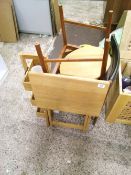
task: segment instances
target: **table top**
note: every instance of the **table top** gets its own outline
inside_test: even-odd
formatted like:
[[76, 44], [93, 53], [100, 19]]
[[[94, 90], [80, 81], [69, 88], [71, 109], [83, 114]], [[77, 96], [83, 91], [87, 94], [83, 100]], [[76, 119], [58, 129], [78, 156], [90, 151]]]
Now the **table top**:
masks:
[[[60, 66], [60, 74], [67, 75], [83, 77], [91, 78], [96, 79], [100, 77], [102, 62], [103, 61], [96, 61], [94, 62], [62, 62]], [[86, 46], [80, 47], [80, 48], [76, 50], [71, 52], [71, 53], [66, 56], [66, 58], [84, 58], [88, 59], [94, 58], [98, 58], [102, 59], [103, 57], [104, 49], [97, 47], [89, 45], [84, 45]], [[109, 67], [111, 62], [111, 59], [109, 55], [108, 58], [107, 67], [106, 71]]]

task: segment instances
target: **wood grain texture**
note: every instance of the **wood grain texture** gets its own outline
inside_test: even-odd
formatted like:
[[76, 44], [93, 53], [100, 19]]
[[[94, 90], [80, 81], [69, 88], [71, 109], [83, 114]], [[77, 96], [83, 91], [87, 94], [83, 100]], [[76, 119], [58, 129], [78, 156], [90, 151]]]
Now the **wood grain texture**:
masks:
[[[97, 61], [95, 62], [80, 62], [64, 63], [62, 62], [60, 66], [60, 73], [64, 75], [69, 75], [83, 77], [91, 78], [96, 79], [100, 77], [101, 73], [101, 71], [102, 61]], [[88, 45], [84, 47], [82, 47], [72, 52], [65, 57], [70, 58], [77, 58], [75, 59], [84, 58], [89, 59], [89, 60], [94, 58], [99, 59], [103, 58], [104, 50], [104, 49], [98, 47], [90, 46], [92, 45]], [[110, 55], [107, 64], [106, 71], [109, 68], [111, 60]]]
[[105, 41], [104, 51], [102, 64], [101, 69], [101, 73], [100, 77], [103, 78], [105, 75], [107, 67], [108, 58], [110, 46], [110, 41], [111, 40], [107, 39]]
[[[110, 83], [105, 81], [87, 79], [75, 77], [70, 77], [61, 75], [33, 73], [31, 71], [29, 74], [32, 90], [33, 91], [35, 98], [36, 105], [42, 108], [53, 109], [61, 110], [67, 112], [71, 112], [81, 114], [86, 114], [95, 116], [99, 116], [102, 107], [109, 87]], [[101, 88], [97, 87], [101, 84], [105, 88]], [[95, 96], [95, 99], [92, 98], [92, 96]]]

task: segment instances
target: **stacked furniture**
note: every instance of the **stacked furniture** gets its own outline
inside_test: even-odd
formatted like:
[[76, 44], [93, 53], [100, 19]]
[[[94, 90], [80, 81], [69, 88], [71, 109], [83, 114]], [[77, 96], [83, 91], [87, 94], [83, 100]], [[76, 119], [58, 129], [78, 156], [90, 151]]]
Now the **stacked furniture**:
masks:
[[[109, 13], [109, 22], [107, 27], [94, 26], [64, 19], [63, 14], [62, 6], [59, 7], [60, 12], [61, 26], [62, 30], [63, 42], [63, 48], [60, 53], [59, 58], [50, 59], [44, 56], [43, 55], [40, 45], [38, 44], [35, 45], [38, 55], [20, 54], [21, 59], [23, 66], [25, 70], [25, 78], [23, 83], [26, 90], [32, 91], [32, 96], [31, 101], [33, 105], [37, 106], [37, 114], [46, 118], [47, 125], [56, 126], [61, 126], [71, 128], [75, 128], [80, 129], [85, 131], [88, 127], [90, 123], [91, 118], [97, 118], [99, 117], [107, 95], [112, 83], [116, 77], [118, 71], [119, 63], [119, 50], [115, 39], [112, 35], [111, 42], [112, 56], [110, 59], [109, 54], [110, 44], [109, 37], [110, 33], [112, 16], [112, 12]], [[102, 49], [91, 46], [84, 46], [88, 47], [87, 51], [84, 56], [80, 55], [81, 47], [69, 44], [67, 42], [65, 27], [64, 23], [68, 23], [85, 27], [92, 28], [95, 30], [103, 30], [105, 33], [105, 46], [102, 53]], [[84, 121], [82, 125], [78, 124], [64, 122], [53, 119], [53, 110], [57, 110], [61, 111], [74, 113], [81, 114], [80, 116], [84, 117]], [[70, 64], [72, 64], [72, 62], [77, 63], [78, 69], [71, 74], [68, 72]], [[98, 75], [94, 75], [94, 71], [98, 68], [99, 63], [99, 68]], [[51, 68], [50, 63], [56, 63], [52, 70]], [[81, 67], [81, 63], [84, 63], [85, 67]], [[29, 59], [31, 60], [28, 66], [27, 61]], [[94, 56], [94, 52], [99, 53], [99, 54]], [[108, 67], [108, 61], [110, 61], [109, 70]], [[33, 70], [37, 66], [37, 72]], [[85, 71], [82, 75], [81, 72], [84, 69]], [[86, 71], [90, 67], [90, 72]], [[91, 98], [95, 95], [95, 99]], [[91, 51], [88, 51], [90, 47]], [[73, 54], [73, 57], [70, 55]]]

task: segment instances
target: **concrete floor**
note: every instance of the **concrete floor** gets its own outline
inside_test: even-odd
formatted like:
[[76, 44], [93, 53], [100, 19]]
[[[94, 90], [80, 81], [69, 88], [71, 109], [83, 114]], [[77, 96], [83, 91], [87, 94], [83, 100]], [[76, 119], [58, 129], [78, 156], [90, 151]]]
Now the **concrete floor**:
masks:
[[[78, 130], [58, 128], [47, 128], [44, 120], [37, 117], [35, 113], [36, 108], [31, 106], [29, 99], [31, 94], [26, 92], [25, 91], [22, 85], [22, 81], [24, 72], [20, 60], [17, 53], [21, 51], [31, 52], [35, 51], [33, 46], [36, 40], [40, 42], [46, 53], [49, 53], [53, 46], [54, 38], [46, 36], [40, 37], [36, 35], [32, 35], [22, 34], [18, 43], [12, 44], [4, 44], [0, 49], [0, 53], [3, 57], [9, 69], [9, 75], [0, 87], [0, 175], [131, 175], [131, 127], [126, 125], [114, 124], [113, 125], [105, 123], [103, 113], [96, 124], [95, 128], [85, 133], [81, 132]], [[61, 113], [60, 116], [65, 116], [71, 117], [71, 115]], [[99, 12], [100, 7], [95, 10]], [[73, 114], [73, 118], [78, 117]], [[50, 49], [48, 51], [49, 45]]]

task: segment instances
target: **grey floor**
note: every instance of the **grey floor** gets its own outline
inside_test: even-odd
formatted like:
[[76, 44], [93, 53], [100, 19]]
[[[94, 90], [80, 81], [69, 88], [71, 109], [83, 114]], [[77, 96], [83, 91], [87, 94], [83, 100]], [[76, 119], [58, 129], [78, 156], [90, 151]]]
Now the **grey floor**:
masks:
[[[35, 53], [34, 44], [36, 40], [41, 43], [45, 53], [49, 54], [54, 47], [53, 44], [55, 39], [47, 36], [42, 36], [22, 34], [18, 43], [12, 44], [5, 44], [0, 43], [0, 53], [3, 57], [9, 69], [9, 73], [6, 79], [0, 87], [0, 175], [131, 175], [131, 127], [126, 125], [116, 124], [111, 125], [105, 122], [103, 113], [96, 124], [95, 128], [89, 130], [89, 132], [83, 133], [78, 130], [58, 128], [47, 128], [44, 120], [37, 117], [35, 113], [36, 108], [31, 106], [29, 99], [30, 93], [26, 93], [22, 85], [22, 81], [24, 72], [18, 55], [18, 52], [22, 51]], [[60, 117], [66, 115], [65, 118], [73, 117], [73, 120], [77, 120], [77, 116], [73, 115], [60, 113]], [[96, 10], [99, 14], [99, 9], [103, 10], [102, 1], [96, 1], [100, 6]], [[72, 1], [67, 0], [73, 6], [79, 5], [76, 0]], [[69, 13], [65, 3], [65, 16], [68, 15], [72, 17]], [[72, 13], [76, 13], [75, 7]], [[98, 18], [93, 20], [97, 22]], [[92, 14], [88, 16], [91, 18]], [[98, 19], [102, 21], [102, 18]], [[83, 1], [84, 4], [86, 0]]]

